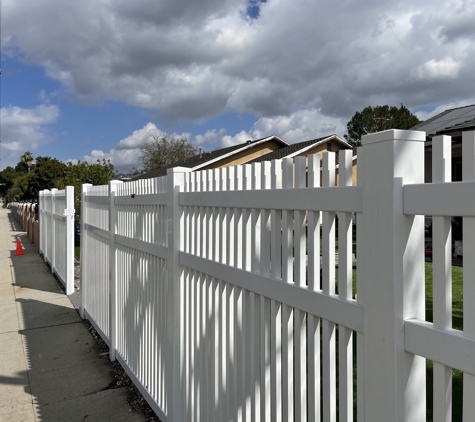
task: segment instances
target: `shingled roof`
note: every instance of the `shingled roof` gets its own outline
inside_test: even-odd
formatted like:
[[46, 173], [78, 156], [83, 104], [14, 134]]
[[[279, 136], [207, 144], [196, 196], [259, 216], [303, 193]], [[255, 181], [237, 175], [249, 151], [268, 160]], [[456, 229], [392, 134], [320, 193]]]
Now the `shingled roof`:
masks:
[[245, 164], [249, 164], [273, 160], [286, 158], [290, 158], [297, 155], [322, 143], [331, 141], [332, 140], [336, 140], [342, 143], [344, 147], [350, 149], [352, 148], [348, 143], [344, 141], [336, 135], [327, 136], [290, 145], [273, 151], [267, 154], [261, 156]]
[[474, 119], [468, 120], [464, 122], [456, 124], [457, 125], [450, 126], [441, 131], [437, 132], [440, 133], [445, 133], [449, 132], [460, 131], [466, 129], [470, 129], [475, 127], [475, 117]]
[[475, 104], [472, 105], [450, 109], [449, 109], [423, 122], [422, 122], [411, 128], [411, 130], [426, 131], [426, 137], [430, 139], [437, 134], [473, 127], [473, 125], [469, 126], [462, 126], [475, 119]]
[[275, 139], [281, 142], [285, 146], [289, 145], [284, 141], [275, 135], [252, 141], [248, 141], [240, 144], [224, 148], [209, 152], [204, 152], [184, 161], [174, 163], [170, 165], [162, 167], [140, 175], [135, 176], [130, 180], [146, 179], [164, 176], [166, 175], [169, 168], [180, 167], [186, 167], [197, 170], [210, 164], [213, 162], [218, 161], [226, 157], [237, 153], [269, 140]]

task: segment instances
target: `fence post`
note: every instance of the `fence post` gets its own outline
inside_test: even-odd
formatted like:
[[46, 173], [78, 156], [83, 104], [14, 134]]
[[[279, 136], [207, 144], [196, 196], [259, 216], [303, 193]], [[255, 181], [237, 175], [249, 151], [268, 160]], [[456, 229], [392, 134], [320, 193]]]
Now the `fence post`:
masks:
[[179, 253], [183, 246], [183, 208], [179, 204], [179, 196], [184, 187], [185, 181], [185, 173], [192, 171], [188, 168], [177, 167], [167, 170], [167, 193], [168, 197], [167, 206], [168, 231], [167, 235], [168, 263], [167, 314], [167, 341], [169, 345], [169, 352], [167, 361], [171, 363], [167, 372], [167, 383], [170, 387], [168, 396], [167, 411], [168, 422], [184, 421], [183, 409], [186, 407], [183, 382], [184, 372], [184, 360], [182, 343], [183, 329], [183, 316], [182, 289], [183, 277], [179, 262]]
[[404, 351], [404, 320], [408, 318], [425, 319], [424, 244], [423, 216], [404, 216], [403, 211], [403, 184], [424, 183], [424, 150], [425, 132], [389, 130], [362, 137], [362, 146], [359, 150], [359, 176], [362, 183], [364, 205], [361, 237], [362, 247], [358, 260], [363, 260], [361, 273], [364, 286], [364, 405], [366, 421], [417, 421], [426, 420], [426, 400], [425, 359]]
[[86, 297], [87, 285], [85, 273], [86, 271], [86, 265], [85, 259], [86, 255], [85, 250], [87, 247], [87, 238], [85, 226], [86, 225], [87, 211], [86, 199], [88, 187], [92, 187], [92, 184], [83, 184], [81, 187], [81, 210], [80, 214], [81, 224], [80, 251], [80, 283], [81, 301], [80, 314], [81, 318], [86, 319], [85, 310], [87, 309], [86, 304]]
[[51, 272], [54, 273], [55, 271], [56, 266], [55, 257], [55, 228], [56, 230], [55, 217], [56, 208], [55, 201], [55, 194], [57, 193], [58, 189], [53, 188], [52, 190], [51, 188], [51, 208], [52, 212], [51, 217], [51, 240], [52, 238], [51, 245], [51, 257], [50, 261], [51, 265]]
[[52, 227], [51, 224], [47, 224], [46, 221], [48, 220], [48, 216], [46, 213], [46, 204], [48, 200], [46, 197], [46, 193], [51, 191], [47, 190], [43, 190], [43, 210], [42, 214], [43, 234], [43, 258], [46, 263], [48, 258], [49, 260], [49, 256], [51, 252], [48, 247], [48, 236], [51, 236]]
[[39, 253], [44, 255], [43, 238], [41, 227], [42, 227], [42, 214], [44, 207], [43, 202], [44, 194], [42, 189], [40, 192], [39, 190], [38, 207], [38, 223], [39, 229], [38, 227], [39, 241]]
[[75, 213], [74, 204], [74, 186], [66, 186], [65, 191], [65, 206], [64, 215], [66, 218], [66, 285], [66, 294], [69, 295], [74, 292], [74, 217]]
[[124, 182], [115, 180], [109, 182], [109, 250], [110, 254], [109, 261], [109, 301], [110, 343], [109, 356], [111, 361], [116, 361], [117, 339], [117, 279], [116, 266], [117, 250], [115, 242], [115, 235], [117, 231], [117, 211], [114, 200], [118, 185]]
[[[467, 253], [472, 253], [475, 247], [475, 218], [463, 216], [463, 233], [464, 251], [468, 251], [464, 253], [463, 280], [463, 336], [474, 340], [475, 336], [475, 309], [473, 306], [473, 299], [475, 296], [475, 286], [473, 280], [473, 276], [475, 268], [475, 263]], [[464, 182], [475, 181], [475, 131], [462, 133], [462, 149], [463, 153], [462, 164], [462, 178]], [[475, 389], [475, 376], [464, 372], [463, 377], [463, 420], [472, 420], [475, 410], [475, 403], [473, 396]]]

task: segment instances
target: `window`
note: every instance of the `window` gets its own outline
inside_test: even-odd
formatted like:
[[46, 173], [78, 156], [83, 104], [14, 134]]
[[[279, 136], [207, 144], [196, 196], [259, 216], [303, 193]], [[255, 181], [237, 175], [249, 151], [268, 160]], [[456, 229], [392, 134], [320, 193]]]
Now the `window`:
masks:
[[331, 143], [327, 143], [327, 151], [331, 152], [332, 150], [332, 144]]

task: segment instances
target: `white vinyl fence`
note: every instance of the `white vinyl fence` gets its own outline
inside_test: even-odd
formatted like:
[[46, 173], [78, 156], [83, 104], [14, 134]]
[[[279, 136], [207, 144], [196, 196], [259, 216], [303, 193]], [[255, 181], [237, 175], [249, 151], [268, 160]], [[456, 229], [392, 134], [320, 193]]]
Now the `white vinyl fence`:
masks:
[[[118, 359], [162, 421], [337, 421], [426, 421], [426, 358], [434, 361], [434, 420], [448, 421], [451, 417], [452, 367], [463, 371], [464, 421], [473, 421], [475, 405], [475, 133], [463, 133], [464, 183], [450, 182], [450, 137], [434, 138], [433, 184], [424, 184], [424, 132], [392, 130], [365, 136], [358, 152], [358, 186], [351, 186], [351, 151], [339, 152], [339, 186], [335, 186], [335, 153], [326, 153], [321, 167], [319, 156], [304, 157], [196, 172], [183, 168], [170, 169], [166, 177], [97, 187], [83, 185], [82, 198], [81, 274], [82, 314], [88, 318], [110, 346], [110, 359]], [[464, 331], [451, 329], [451, 216], [464, 216]], [[433, 309], [434, 323], [425, 322], [424, 214], [433, 216]], [[352, 213], [357, 213], [357, 265], [355, 278], [352, 265]], [[338, 212], [338, 274], [335, 266], [336, 216]], [[322, 286], [320, 290], [320, 254], [322, 258]]]
[[74, 293], [74, 189], [71, 185], [62, 190], [54, 189], [39, 191], [39, 202], [40, 242], [39, 251], [43, 256], [46, 263], [50, 264], [52, 273], [56, 274], [65, 287], [68, 295]]

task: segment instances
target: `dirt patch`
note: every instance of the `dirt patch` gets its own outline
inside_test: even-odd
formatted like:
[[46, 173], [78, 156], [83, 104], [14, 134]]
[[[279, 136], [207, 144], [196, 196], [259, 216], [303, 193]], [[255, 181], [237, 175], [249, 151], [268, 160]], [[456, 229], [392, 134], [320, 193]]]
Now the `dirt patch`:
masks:
[[75, 256], [74, 261], [74, 288], [76, 292], [79, 291], [80, 291], [80, 261]]
[[[128, 403], [134, 412], [144, 415], [147, 421], [152, 422], [160, 422], [160, 420], [143, 397], [118, 361], [110, 362], [112, 369], [111, 373], [113, 377], [112, 381], [106, 389], [113, 389], [122, 387], [126, 387], [130, 393]], [[109, 348], [91, 324], [86, 320], [87, 327], [99, 348], [100, 352], [99, 356], [103, 359], [109, 359]]]

